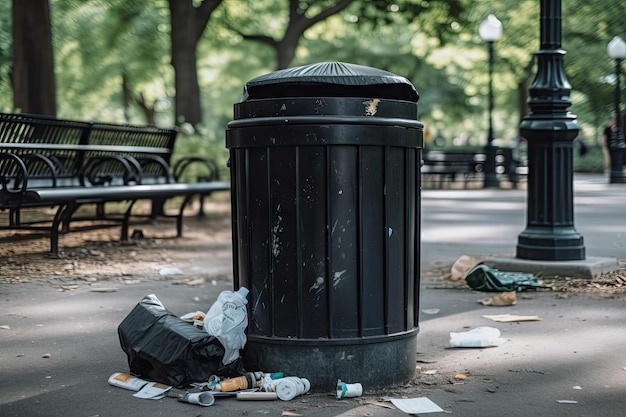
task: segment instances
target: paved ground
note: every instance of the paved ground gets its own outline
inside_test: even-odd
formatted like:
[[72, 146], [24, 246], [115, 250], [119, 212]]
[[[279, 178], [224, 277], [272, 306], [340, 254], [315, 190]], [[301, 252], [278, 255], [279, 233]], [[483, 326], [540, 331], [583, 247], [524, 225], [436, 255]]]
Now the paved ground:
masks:
[[[107, 378], [114, 372], [127, 372], [127, 360], [119, 345], [116, 327], [144, 295], [154, 293], [175, 314], [208, 309], [221, 290], [231, 288], [228, 229], [203, 222], [214, 238], [198, 238], [199, 228], [189, 230], [184, 239], [161, 239], [157, 245], [151, 241], [137, 248], [91, 241], [86, 252], [68, 247], [62, 260], [47, 260], [46, 255], [0, 254], [0, 316], [0, 416], [238, 416], [242, 415], [363, 416], [403, 416], [385, 398], [428, 397], [450, 414], [462, 416], [622, 416], [626, 383], [626, 359], [623, 354], [626, 343], [624, 297], [619, 287], [611, 291], [522, 293], [513, 307], [485, 307], [476, 301], [489, 295], [451, 286], [436, 270], [449, 267], [459, 256], [505, 255], [514, 253], [517, 236], [525, 227], [525, 190], [431, 190], [422, 192], [422, 290], [416, 378], [407, 385], [374, 392], [366, 387], [363, 397], [338, 401], [331, 392], [307, 395], [288, 402], [248, 402], [219, 398], [213, 406], [205, 408], [167, 398], [156, 401], [135, 399], [130, 392], [107, 385]], [[584, 236], [588, 256], [624, 258], [626, 223], [622, 220], [626, 199], [625, 186], [608, 185], [602, 177], [576, 177], [575, 220], [577, 230]], [[499, 347], [480, 349], [448, 349], [449, 334], [482, 326], [498, 327], [506, 341]], [[538, 315], [542, 321], [517, 323], [497, 323], [482, 317], [488, 314]], [[179, 268], [184, 274], [164, 277], [158, 272], [171, 267]], [[468, 378], [460, 381], [453, 378], [460, 373]], [[114, 259], [117, 270], [105, 259]]]

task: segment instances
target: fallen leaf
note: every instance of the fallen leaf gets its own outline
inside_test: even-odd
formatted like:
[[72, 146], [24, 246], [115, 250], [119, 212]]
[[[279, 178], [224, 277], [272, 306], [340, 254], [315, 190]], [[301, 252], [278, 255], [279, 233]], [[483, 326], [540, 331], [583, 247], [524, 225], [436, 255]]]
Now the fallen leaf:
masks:
[[397, 409], [393, 406], [379, 401], [368, 401], [364, 403], [366, 404], [373, 405], [389, 409], [393, 409], [393, 410]]
[[516, 304], [516, 294], [514, 290], [510, 292], [504, 292], [489, 298], [482, 299], [478, 301], [481, 304], [488, 306], [508, 306]]

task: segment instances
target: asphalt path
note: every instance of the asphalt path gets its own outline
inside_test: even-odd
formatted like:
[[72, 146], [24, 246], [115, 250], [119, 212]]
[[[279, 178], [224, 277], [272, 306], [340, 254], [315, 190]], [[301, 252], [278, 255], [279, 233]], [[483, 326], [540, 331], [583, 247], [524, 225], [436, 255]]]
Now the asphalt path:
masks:
[[[552, 293], [522, 293], [515, 306], [493, 308], [476, 303], [486, 295], [465, 289], [444, 289], [422, 279], [417, 365], [422, 372], [418, 384], [410, 387], [390, 387], [388, 396], [428, 397], [448, 413], [460, 416], [621, 416], [625, 405], [626, 379], [626, 311], [623, 300], [575, 296], [559, 297]], [[109, 385], [106, 380], [114, 372], [127, 372], [127, 359], [120, 347], [116, 327], [144, 295], [153, 293], [175, 314], [208, 309], [222, 290], [232, 288], [229, 281], [208, 282], [198, 287], [173, 285], [165, 280], [125, 286], [114, 292], [93, 292], [87, 287], [61, 292], [45, 283], [0, 284], [0, 416], [91, 416], [238, 416], [242, 415], [363, 416], [397, 416], [406, 414], [377, 404], [383, 395], [366, 390], [361, 398], [337, 400], [331, 392], [304, 396], [291, 401], [252, 402], [219, 398], [211, 408], [188, 404], [171, 399], [143, 400], [132, 397], [132, 393]], [[525, 190], [426, 190], [422, 192], [422, 232], [421, 257], [423, 270], [449, 265], [461, 255], [480, 256], [514, 254], [517, 236], [525, 227]], [[588, 256], [624, 258], [626, 185], [609, 185], [602, 176], [582, 176], [575, 180], [575, 227], [584, 237]], [[505, 341], [498, 347], [475, 349], [449, 349], [449, 332], [460, 332], [483, 326], [499, 328]], [[484, 314], [538, 315], [542, 320], [522, 323], [496, 323], [484, 318]], [[207, 255], [195, 267], [226, 268], [223, 262], [216, 266]], [[453, 379], [458, 373], [466, 376], [465, 380]]]

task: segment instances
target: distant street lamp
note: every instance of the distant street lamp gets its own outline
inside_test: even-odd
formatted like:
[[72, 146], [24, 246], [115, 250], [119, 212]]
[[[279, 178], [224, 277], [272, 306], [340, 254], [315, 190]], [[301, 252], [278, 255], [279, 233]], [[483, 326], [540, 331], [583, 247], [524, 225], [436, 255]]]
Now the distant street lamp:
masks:
[[626, 183], [626, 177], [624, 176], [623, 165], [624, 148], [626, 148], [622, 127], [620, 111], [621, 100], [620, 93], [621, 65], [622, 61], [626, 56], [626, 44], [618, 35], [609, 42], [607, 49], [609, 57], [615, 59], [616, 86], [615, 91], [615, 110], [616, 126], [609, 139], [608, 147], [609, 149], [611, 162], [610, 183]]
[[496, 162], [497, 148], [493, 143], [494, 139], [492, 114], [493, 112], [493, 96], [492, 79], [494, 60], [494, 43], [501, 38], [503, 30], [502, 24], [495, 15], [491, 14], [479, 25], [479, 34], [482, 40], [487, 43], [489, 55], [489, 74], [488, 97], [488, 130], [487, 143], [485, 147], [485, 154], [484, 179], [483, 186], [486, 188], [495, 187], [499, 187], [499, 182], [496, 172]]

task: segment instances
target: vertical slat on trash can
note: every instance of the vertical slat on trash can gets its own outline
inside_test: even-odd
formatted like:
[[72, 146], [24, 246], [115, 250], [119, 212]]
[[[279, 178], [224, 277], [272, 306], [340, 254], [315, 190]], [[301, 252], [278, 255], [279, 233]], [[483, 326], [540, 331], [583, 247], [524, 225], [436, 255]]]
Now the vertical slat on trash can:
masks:
[[386, 320], [386, 289], [384, 277], [385, 273], [385, 265], [377, 260], [375, 256], [367, 256], [365, 254], [384, 253], [385, 249], [384, 207], [379, 196], [384, 195], [385, 179], [379, 169], [385, 166], [385, 147], [361, 147], [360, 157], [361, 171], [360, 179], [361, 183], [361, 193], [359, 201], [361, 248], [360, 252], [361, 268], [361, 278], [363, 306], [361, 311], [362, 321], [362, 336], [371, 336], [384, 334]]
[[327, 288], [324, 284], [324, 279], [327, 275], [328, 267], [326, 228], [317, 227], [325, 224], [328, 211], [328, 202], [324, 191], [327, 186], [326, 176], [327, 168], [327, 156], [325, 148], [320, 146], [313, 146], [306, 149], [305, 157], [299, 157], [299, 170], [300, 184], [299, 191], [301, 220], [299, 224], [300, 236], [299, 245], [301, 249], [300, 267], [302, 279], [302, 290], [310, 297], [301, 297], [301, 303], [302, 325], [298, 336], [302, 338], [315, 338], [321, 335], [327, 335], [328, 321], [328, 297]]

